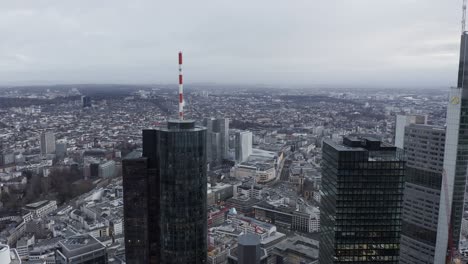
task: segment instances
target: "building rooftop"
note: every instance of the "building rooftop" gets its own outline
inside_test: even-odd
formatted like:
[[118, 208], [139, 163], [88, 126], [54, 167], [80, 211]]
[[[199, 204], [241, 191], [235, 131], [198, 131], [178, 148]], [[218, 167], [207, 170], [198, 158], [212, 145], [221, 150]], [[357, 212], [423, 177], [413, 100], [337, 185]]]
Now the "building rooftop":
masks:
[[99, 250], [101, 249], [105, 249], [105, 246], [92, 236], [88, 234], [89, 235], [79, 235], [68, 238], [59, 242], [59, 245], [62, 249], [62, 254], [68, 258], [72, 258], [72, 257], [93, 251]]

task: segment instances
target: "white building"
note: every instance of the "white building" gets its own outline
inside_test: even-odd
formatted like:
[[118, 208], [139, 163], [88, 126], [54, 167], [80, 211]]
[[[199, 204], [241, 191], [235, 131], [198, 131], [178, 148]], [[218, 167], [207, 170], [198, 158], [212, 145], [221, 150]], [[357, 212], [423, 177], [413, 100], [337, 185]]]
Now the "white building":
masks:
[[420, 115], [397, 115], [396, 119], [395, 132], [395, 146], [399, 148], [403, 149], [404, 145], [404, 143], [405, 127], [411, 124], [426, 124], [427, 120], [426, 121], [426, 116]]
[[46, 132], [41, 134], [41, 140], [40, 138], [41, 148], [41, 153], [42, 155], [51, 154], [55, 153], [56, 149], [56, 145], [55, 136], [52, 132]]
[[252, 132], [248, 131], [240, 131], [236, 133], [235, 142], [235, 157], [236, 161], [240, 163], [246, 161], [251, 154], [252, 154]]

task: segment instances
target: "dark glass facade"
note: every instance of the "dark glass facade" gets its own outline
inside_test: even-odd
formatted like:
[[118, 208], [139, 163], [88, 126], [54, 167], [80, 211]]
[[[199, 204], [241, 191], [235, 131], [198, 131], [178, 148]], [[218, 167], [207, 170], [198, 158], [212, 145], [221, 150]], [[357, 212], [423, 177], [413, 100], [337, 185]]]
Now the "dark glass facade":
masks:
[[[130, 252], [131, 248], [126, 249], [127, 263], [158, 263], [164, 264], [179, 263], [186, 263], [191, 264], [206, 263], [207, 255], [207, 216], [206, 201], [207, 188], [206, 165], [206, 132], [205, 128], [195, 127], [194, 121], [169, 121], [167, 128], [143, 131], [143, 158], [134, 158], [124, 161], [124, 202], [133, 198], [125, 196], [145, 196], [133, 199], [146, 204], [146, 210], [144, 204], [140, 209], [147, 212], [135, 212], [136, 218], [146, 218], [140, 221], [145, 227], [140, 227], [139, 231], [147, 230], [147, 238], [140, 234], [133, 234], [140, 237], [143, 241], [144, 247], [143, 254], [147, 257], [138, 257], [138, 253]], [[127, 231], [127, 221], [125, 221], [125, 232], [126, 246], [132, 239], [132, 233]], [[124, 203], [125, 217], [133, 218], [128, 212], [135, 210]], [[139, 176], [135, 177], [136, 174], [144, 175], [145, 180], [139, 181]], [[141, 189], [139, 183], [147, 185]], [[141, 260], [143, 262], [135, 262], [135, 259]]]
[[371, 138], [344, 138], [343, 143], [336, 143], [327, 139], [323, 143], [321, 216], [320, 259], [320, 264], [339, 263], [398, 263], [400, 234], [401, 230], [401, 218], [405, 163], [402, 151]]

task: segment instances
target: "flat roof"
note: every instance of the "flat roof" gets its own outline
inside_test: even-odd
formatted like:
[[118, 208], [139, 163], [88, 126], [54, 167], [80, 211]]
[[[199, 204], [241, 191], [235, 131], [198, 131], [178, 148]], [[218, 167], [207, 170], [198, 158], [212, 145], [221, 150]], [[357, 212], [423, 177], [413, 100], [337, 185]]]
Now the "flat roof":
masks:
[[73, 236], [59, 242], [59, 244], [62, 248], [63, 255], [69, 258], [87, 253], [101, 249], [105, 249], [104, 245], [91, 235], [87, 234], [88, 235], [81, 235]]

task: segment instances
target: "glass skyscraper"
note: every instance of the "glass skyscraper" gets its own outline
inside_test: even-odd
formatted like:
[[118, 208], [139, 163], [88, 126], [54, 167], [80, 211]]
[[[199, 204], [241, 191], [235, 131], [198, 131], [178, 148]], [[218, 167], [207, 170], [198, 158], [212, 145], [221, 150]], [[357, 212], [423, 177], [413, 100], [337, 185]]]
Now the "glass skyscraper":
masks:
[[207, 214], [206, 137], [206, 128], [196, 127], [194, 121], [184, 120], [168, 121], [168, 127], [143, 131], [143, 151], [141, 157], [131, 156], [123, 161], [124, 211], [125, 227], [126, 258], [128, 263], [154, 263], [163, 264], [182, 263], [193, 264], [206, 263], [207, 257]]
[[468, 58], [468, 32], [463, 32], [461, 37], [460, 60], [459, 65], [458, 84], [456, 88], [451, 88], [447, 110], [445, 150], [444, 159], [444, 171], [440, 199], [440, 208], [439, 213], [435, 257], [434, 263], [445, 263], [448, 248], [454, 249], [458, 249], [460, 239], [462, 216], [463, 218], [465, 189], [467, 173], [468, 159], [468, 65], [466, 65]]
[[401, 226], [401, 218], [405, 163], [403, 152], [395, 147], [369, 137], [362, 138], [352, 137], [345, 137], [342, 143], [338, 143], [331, 140], [324, 140], [323, 144], [321, 217], [320, 258], [320, 264], [341, 263], [398, 263]]

